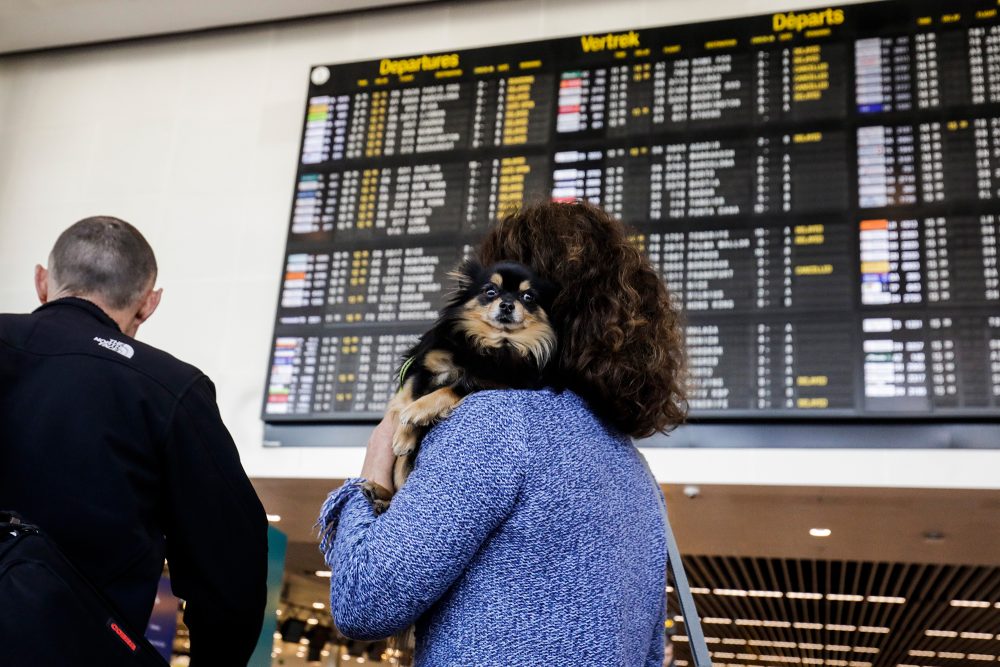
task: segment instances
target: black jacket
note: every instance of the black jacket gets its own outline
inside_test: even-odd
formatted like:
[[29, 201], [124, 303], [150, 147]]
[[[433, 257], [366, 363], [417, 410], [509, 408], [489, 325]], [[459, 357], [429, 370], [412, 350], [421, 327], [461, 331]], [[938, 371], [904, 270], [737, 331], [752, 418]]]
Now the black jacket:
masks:
[[221, 420], [212, 383], [198, 369], [125, 335], [100, 308], [83, 299], [67, 298], [48, 303], [29, 315], [0, 315], [0, 508], [15, 510], [43, 528], [140, 632], [148, 622], [164, 560], [168, 557], [173, 592], [186, 601], [185, 621], [190, 629], [193, 665], [245, 665], [255, 645], [262, 623], [266, 592], [267, 524], [265, 513], [241, 465], [234, 442]]

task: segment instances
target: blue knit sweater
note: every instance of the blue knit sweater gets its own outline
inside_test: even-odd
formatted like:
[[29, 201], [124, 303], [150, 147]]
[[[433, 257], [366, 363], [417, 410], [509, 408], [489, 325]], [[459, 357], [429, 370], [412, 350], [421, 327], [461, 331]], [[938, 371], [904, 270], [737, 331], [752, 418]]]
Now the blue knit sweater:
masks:
[[325, 535], [323, 550], [331, 571], [331, 608], [335, 623], [343, 633], [358, 640], [387, 637], [416, 622], [417, 666], [476, 666], [597, 665], [661, 667], [664, 643], [666, 550], [659, 488], [630, 439], [605, 427], [573, 392], [502, 390], [475, 393], [424, 438], [413, 472], [386, 512], [377, 518], [354, 479], [330, 495], [319, 519]]

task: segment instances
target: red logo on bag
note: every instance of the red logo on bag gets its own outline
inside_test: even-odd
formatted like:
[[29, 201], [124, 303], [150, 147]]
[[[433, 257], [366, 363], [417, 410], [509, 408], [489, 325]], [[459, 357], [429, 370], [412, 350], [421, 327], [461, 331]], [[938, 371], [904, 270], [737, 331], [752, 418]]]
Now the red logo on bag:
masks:
[[109, 620], [108, 626], [133, 653], [137, 650], [137, 646], [133, 640], [123, 631], [117, 623], [112, 620]]

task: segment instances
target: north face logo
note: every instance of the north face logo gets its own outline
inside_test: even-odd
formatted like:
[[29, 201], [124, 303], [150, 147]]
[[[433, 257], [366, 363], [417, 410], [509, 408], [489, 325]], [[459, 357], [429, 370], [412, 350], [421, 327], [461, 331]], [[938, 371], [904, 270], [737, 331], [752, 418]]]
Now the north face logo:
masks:
[[127, 358], [131, 359], [134, 355], [134, 349], [128, 344], [112, 339], [103, 339], [96, 336], [93, 340], [99, 344], [100, 346], [118, 353]]

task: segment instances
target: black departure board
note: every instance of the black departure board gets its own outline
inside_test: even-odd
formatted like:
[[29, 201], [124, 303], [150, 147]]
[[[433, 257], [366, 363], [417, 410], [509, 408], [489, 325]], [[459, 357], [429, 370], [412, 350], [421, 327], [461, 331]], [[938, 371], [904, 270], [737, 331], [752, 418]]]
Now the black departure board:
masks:
[[487, 226], [524, 201], [590, 200], [623, 219], [684, 310], [693, 418], [994, 417], [1000, 414], [1000, 20], [996, 2], [955, 0], [869, 3], [710, 22], [313, 67], [311, 75], [263, 415], [266, 422], [323, 422], [378, 417], [397, 386], [395, 372], [403, 353], [433, 321], [451, 285], [447, 273], [471, 252]]

